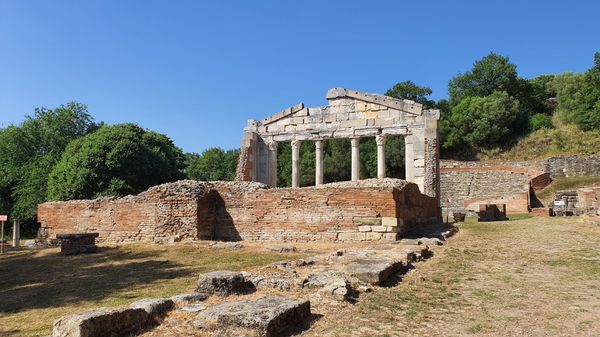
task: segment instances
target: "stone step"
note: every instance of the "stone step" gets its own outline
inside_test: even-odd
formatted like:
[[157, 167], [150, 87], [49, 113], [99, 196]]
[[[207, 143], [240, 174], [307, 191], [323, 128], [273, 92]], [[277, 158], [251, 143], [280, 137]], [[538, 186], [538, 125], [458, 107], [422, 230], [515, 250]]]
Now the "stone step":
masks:
[[307, 300], [301, 300], [289, 299], [277, 296], [268, 296], [253, 300], [247, 300], [222, 304], [211, 307], [200, 313], [197, 317], [196, 325], [199, 326], [223, 328], [247, 328], [255, 331], [261, 337], [278, 337], [296, 328], [307, 320], [311, 315], [310, 302]]

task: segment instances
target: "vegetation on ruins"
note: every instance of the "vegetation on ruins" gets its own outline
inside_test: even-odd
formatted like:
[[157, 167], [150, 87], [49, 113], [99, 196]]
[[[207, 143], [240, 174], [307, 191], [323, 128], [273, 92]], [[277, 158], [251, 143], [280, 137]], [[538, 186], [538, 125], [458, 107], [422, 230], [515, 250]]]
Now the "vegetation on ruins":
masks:
[[52, 170], [48, 180], [48, 200], [86, 199], [104, 196], [136, 194], [152, 186], [185, 178], [182, 172], [183, 166], [183, 152], [167, 137], [158, 133], [145, 130], [134, 124], [120, 124], [111, 126], [103, 126], [95, 132], [75, 140], [70, 143], [65, 150], [60, 160]]
[[205, 181], [211, 181], [222, 180], [229, 181], [234, 180], [239, 152], [238, 148], [226, 151], [218, 147], [214, 147], [203, 151], [201, 155], [196, 153], [186, 153], [184, 157], [185, 163], [185, 175], [190, 179]]

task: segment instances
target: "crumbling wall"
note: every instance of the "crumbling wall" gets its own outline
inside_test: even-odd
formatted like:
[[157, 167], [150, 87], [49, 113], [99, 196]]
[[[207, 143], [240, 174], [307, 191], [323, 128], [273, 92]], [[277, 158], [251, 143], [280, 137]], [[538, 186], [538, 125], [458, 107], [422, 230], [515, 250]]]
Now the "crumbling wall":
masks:
[[99, 233], [98, 241], [115, 243], [144, 241], [157, 242], [177, 241], [181, 239], [198, 237], [198, 201], [208, 191], [205, 185], [196, 181], [183, 181], [159, 185], [135, 196], [128, 196], [121, 198], [101, 198], [93, 200], [79, 200], [60, 202], [49, 202], [38, 205], [38, 220], [50, 239], [55, 238], [57, 234], [88, 232], [95, 232]]
[[44, 203], [38, 207], [38, 219], [51, 239], [62, 233], [83, 232], [96, 232], [100, 233], [98, 241], [114, 243], [139, 241], [166, 242], [184, 239], [282, 241], [341, 241], [394, 240], [409, 227], [424, 223], [440, 221], [440, 213], [436, 198], [421, 194], [416, 184], [397, 179], [370, 179], [361, 181], [329, 184], [318, 187], [269, 189], [265, 184], [253, 182], [207, 182], [185, 181], [160, 185], [138, 195], [119, 198]]

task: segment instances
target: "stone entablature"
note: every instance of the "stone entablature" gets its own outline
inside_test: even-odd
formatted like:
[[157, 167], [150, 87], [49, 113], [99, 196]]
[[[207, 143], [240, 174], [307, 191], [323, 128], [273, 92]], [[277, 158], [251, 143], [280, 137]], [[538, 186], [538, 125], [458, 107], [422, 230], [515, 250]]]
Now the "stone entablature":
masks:
[[323, 183], [322, 151], [322, 141], [327, 139], [344, 138], [352, 140], [352, 181], [358, 180], [360, 175], [359, 154], [358, 146], [360, 138], [369, 137], [376, 137], [378, 150], [378, 178], [385, 178], [385, 135], [405, 135], [406, 167], [406, 179], [417, 184], [423, 194], [435, 197], [439, 197], [439, 152], [437, 138], [437, 124], [440, 114], [439, 110], [424, 110], [421, 104], [408, 100], [401, 100], [382, 95], [363, 93], [342, 88], [334, 88], [329, 90], [326, 97], [330, 105], [318, 107], [306, 107], [301, 103], [259, 121], [249, 120], [244, 132], [237, 174], [237, 181], [259, 181], [275, 188], [277, 180], [277, 142], [292, 141], [292, 187], [299, 187], [299, 157], [300, 141], [314, 141], [316, 152], [316, 175], [315, 180], [318, 185]]

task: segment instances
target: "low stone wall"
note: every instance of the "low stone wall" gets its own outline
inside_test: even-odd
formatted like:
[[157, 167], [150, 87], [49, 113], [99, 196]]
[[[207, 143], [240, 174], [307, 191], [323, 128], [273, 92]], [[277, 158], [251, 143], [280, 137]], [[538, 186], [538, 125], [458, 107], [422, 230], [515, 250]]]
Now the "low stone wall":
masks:
[[440, 218], [440, 211], [436, 199], [421, 194], [416, 184], [396, 179], [371, 179], [358, 182], [349, 182], [323, 185], [318, 187], [269, 189], [265, 184], [246, 182], [206, 182], [184, 181], [156, 186], [136, 196], [45, 203], [38, 206], [38, 218], [49, 238], [54, 239], [57, 234], [77, 232], [99, 232], [98, 241], [113, 243], [143, 241], [165, 242], [189, 239], [287, 241], [340, 241], [395, 240], [406, 230], [421, 223], [437, 222]]
[[543, 162], [543, 171], [549, 173], [551, 178], [555, 180], [565, 178], [583, 176], [600, 176], [600, 155], [592, 155], [590, 156], [567, 156], [553, 157], [549, 158]]

